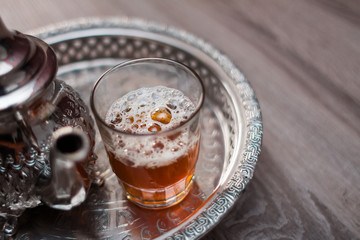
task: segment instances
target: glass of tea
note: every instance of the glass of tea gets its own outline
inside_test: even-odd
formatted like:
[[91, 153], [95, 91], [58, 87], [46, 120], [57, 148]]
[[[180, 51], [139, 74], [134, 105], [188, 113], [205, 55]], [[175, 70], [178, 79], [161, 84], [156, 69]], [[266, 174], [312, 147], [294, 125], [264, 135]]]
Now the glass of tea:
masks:
[[94, 86], [91, 96], [91, 106], [113, 171], [116, 175], [125, 192], [127, 199], [142, 207], [154, 209], [166, 208], [180, 202], [190, 190], [194, 177], [195, 168], [199, 153], [200, 137], [199, 114], [204, 101], [204, 86], [198, 75], [190, 68], [180, 63], [168, 59], [152, 58], [144, 58], [124, 62], [110, 69], [101, 76]]

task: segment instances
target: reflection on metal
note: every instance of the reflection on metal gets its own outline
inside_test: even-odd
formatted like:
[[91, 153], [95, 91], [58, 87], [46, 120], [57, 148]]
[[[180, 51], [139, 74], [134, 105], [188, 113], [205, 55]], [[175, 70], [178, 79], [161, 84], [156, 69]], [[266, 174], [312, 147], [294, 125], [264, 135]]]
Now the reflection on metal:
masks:
[[261, 111], [255, 95], [249, 83], [238, 69], [229, 59], [208, 43], [187, 32], [171, 27], [135, 19], [116, 18], [114, 19], [85, 19], [75, 22], [53, 26], [36, 33], [53, 47], [60, 63], [59, 76], [81, 93], [83, 99], [88, 99], [93, 83], [99, 75], [109, 67], [124, 60], [142, 57], [163, 57], [179, 61], [191, 67], [200, 75], [206, 87], [206, 100], [202, 115], [202, 140], [194, 187], [184, 201], [177, 205], [167, 209], [156, 211], [142, 209], [126, 201], [119, 185], [107, 162], [101, 139], [97, 136], [96, 152], [99, 157], [98, 165], [106, 184], [101, 188], [92, 188], [86, 202], [70, 212], [61, 212], [41, 207], [28, 212], [31, 222], [24, 225], [17, 237], [35, 238], [40, 236], [58, 239], [94, 238], [105, 239], [151, 239], [159, 237], [169, 239], [194, 239], [202, 236], [212, 228], [232, 207], [251, 178], [260, 152], [262, 133]]

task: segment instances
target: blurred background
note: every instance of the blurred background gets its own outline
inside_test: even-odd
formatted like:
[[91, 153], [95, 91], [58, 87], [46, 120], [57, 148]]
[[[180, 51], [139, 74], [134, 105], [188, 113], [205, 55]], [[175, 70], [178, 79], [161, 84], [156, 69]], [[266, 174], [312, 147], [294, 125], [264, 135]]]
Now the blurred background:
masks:
[[49, 25], [85, 17], [134, 17], [174, 26], [188, 31], [209, 42], [228, 56], [244, 73], [254, 88], [262, 109], [264, 128], [263, 148], [254, 176], [232, 211], [204, 238], [213, 239], [360, 239], [360, 72], [360, 2], [348, 0], [309, 0], [299, 1], [277, 0], [211, 0], [179, 1], [171, 0], [133, 1], [111, 0], [102, 1], [90, 0], [64, 0], [60, 1], [28, 0], [0, 0], [0, 15], [8, 27], [25, 33]]

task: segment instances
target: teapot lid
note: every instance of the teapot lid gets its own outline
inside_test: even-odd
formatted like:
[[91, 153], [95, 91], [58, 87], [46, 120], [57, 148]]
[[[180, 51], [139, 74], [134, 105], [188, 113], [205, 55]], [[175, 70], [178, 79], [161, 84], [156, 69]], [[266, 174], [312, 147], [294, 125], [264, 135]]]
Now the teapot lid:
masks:
[[57, 71], [57, 64], [56, 55], [49, 45], [37, 38], [23, 34], [17, 31], [9, 31], [4, 24], [0, 17], [0, 112], [6, 110], [18, 107], [39, 95], [43, 90], [47, 88], [54, 78]]

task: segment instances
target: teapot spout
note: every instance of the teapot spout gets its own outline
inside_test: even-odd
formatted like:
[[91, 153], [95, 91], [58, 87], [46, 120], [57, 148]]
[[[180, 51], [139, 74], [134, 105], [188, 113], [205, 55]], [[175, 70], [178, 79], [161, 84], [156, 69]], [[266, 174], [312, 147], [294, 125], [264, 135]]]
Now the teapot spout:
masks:
[[80, 204], [85, 200], [90, 184], [89, 177], [84, 167], [88, 158], [90, 150], [90, 144], [88, 136], [80, 129], [69, 127], [63, 127], [54, 132], [52, 136], [52, 142], [50, 151], [51, 173], [51, 177], [49, 182], [41, 193], [42, 201], [53, 208], [63, 210], [68, 210]]

